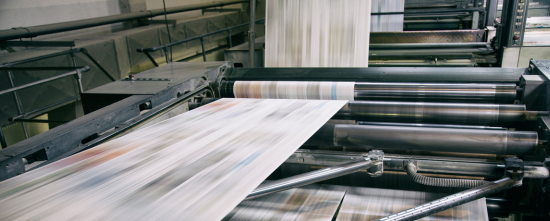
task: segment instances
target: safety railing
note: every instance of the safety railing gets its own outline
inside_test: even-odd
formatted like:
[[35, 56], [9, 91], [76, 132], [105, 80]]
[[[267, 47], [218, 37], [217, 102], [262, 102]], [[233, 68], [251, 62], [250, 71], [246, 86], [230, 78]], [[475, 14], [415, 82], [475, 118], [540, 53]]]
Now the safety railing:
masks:
[[[39, 115], [45, 111], [74, 101], [80, 97], [80, 95], [73, 96], [65, 99], [28, 112], [24, 112], [21, 100], [17, 92], [19, 90], [65, 77], [75, 75], [79, 92], [82, 93], [84, 89], [83, 88], [81, 78], [81, 73], [89, 70], [89, 66], [83, 67], [78, 67], [76, 61], [76, 54], [81, 53], [84, 55], [106, 75], [110, 80], [115, 81], [115, 79], [91, 56], [85, 48], [77, 48], [27, 59], [11, 62], [0, 64], [0, 71], [6, 71], [11, 88], [1, 91], [0, 90], [0, 95], [9, 93], [13, 93], [18, 115], [7, 119], [11, 122], [21, 122], [24, 132], [25, 138], [30, 138], [29, 133], [25, 122], [31, 122], [24, 118], [32, 115], [34, 116]], [[73, 71], [58, 75], [16, 87], [14, 81], [13, 71], [42, 71], [65, 70], [71, 70]], [[71, 57], [72, 67], [12, 67], [14, 66], [50, 58], [51, 58], [63, 55], [70, 55]], [[8, 147], [2, 130], [0, 128], [0, 144], [4, 147]], [[51, 123], [48, 119], [39, 121], [32, 121], [36, 123]], [[5, 122], [5, 119], [1, 119], [0, 122]], [[6, 126], [2, 124], [1, 126]]]
[[120, 22], [142, 19], [152, 18], [156, 16], [198, 10], [215, 7], [221, 7], [229, 5], [244, 3], [249, 2], [246, 0], [228, 0], [226, 1], [219, 1], [172, 7], [164, 9], [159, 9], [128, 13], [80, 20], [43, 25], [35, 26], [20, 27], [4, 30], [0, 30], [0, 41], [10, 40], [22, 38], [30, 38], [42, 35], [75, 30]]
[[[249, 25], [249, 23], [244, 23], [242, 24], [226, 28], [216, 31], [201, 35], [200, 35], [182, 40], [167, 44], [155, 47], [147, 48], [141, 48], [137, 49], [137, 53], [144, 53], [157, 68], [159, 65], [151, 55], [150, 53], [162, 50], [164, 51], [164, 55], [166, 59], [166, 63], [170, 63], [171, 59], [169, 56], [169, 48], [173, 46], [188, 42], [195, 40], [200, 40], [201, 44], [203, 61], [206, 61], [206, 53], [204, 43], [204, 38], [212, 35], [217, 34], [228, 31], [229, 44], [229, 48], [233, 47], [231, 38], [233, 29], [238, 28]], [[256, 20], [255, 24], [263, 22], [266, 19], [260, 19]]]

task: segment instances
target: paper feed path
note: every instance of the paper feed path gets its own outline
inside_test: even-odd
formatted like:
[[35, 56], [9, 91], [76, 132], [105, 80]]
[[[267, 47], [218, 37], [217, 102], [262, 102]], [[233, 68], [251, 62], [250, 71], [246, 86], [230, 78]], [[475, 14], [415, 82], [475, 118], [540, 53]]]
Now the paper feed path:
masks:
[[238, 99], [222, 99], [213, 103], [113, 140], [91, 149], [0, 183], [0, 220], [220, 220], [238, 204], [343, 106], [348, 101], [310, 100]]

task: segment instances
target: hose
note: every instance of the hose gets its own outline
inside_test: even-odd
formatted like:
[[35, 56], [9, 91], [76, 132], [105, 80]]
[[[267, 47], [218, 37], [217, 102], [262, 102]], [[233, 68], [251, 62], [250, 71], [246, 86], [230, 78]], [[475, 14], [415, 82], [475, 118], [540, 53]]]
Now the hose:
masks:
[[447, 187], [471, 188], [483, 185], [489, 183], [489, 182], [482, 180], [457, 179], [447, 178], [437, 178], [424, 176], [417, 173], [417, 167], [412, 161], [407, 164], [405, 168], [408, 175], [413, 181], [421, 184], [430, 186]]

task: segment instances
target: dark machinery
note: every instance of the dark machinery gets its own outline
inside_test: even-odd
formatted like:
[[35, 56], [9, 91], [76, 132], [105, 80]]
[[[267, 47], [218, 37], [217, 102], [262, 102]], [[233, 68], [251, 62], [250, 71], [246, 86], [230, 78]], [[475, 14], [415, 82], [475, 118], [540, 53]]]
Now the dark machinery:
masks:
[[[71, 155], [127, 133], [223, 97], [232, 97], [232, 86], [235, 81], [355, 81], [355, 101], [351, 101], [269, 177], [278, 181], [260, 186], [248, 197], [251, 198], [315, 182], [344, 185], [396, 189], [412, 189], [424, 191], [444, 190], [464, 203], [486, 196], [490, 217], [505, 217], [510, 214], [520, 214], [526, 219], [547, 219], [548, 215], [550, 164], [548, 139], [550, 128], [547, 87], [550, 77], [550, 60], [532, 60], [530, 68], [414, 68], [384, 67], [360, 68], [234, 68], [227, 62], [184, 63], [175, 62], [84, 92], [82, 98], [85, 116], [1, 150], [0, 178], [4, 180]], [[439, 207], [427, 210], [425, 216], [458, 203], [442, 200]], [[408, 184], [396, 186], [394, 178]], [[409, 212], [405, 211], [398, 217], [410, 217]], [[461, 198], [465, 194], [472, 197]]]

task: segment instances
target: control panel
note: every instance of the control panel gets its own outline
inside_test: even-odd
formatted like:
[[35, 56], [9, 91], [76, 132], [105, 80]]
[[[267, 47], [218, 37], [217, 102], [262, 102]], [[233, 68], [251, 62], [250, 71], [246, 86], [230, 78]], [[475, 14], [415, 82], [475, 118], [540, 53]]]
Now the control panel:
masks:
[[506, 10], [508, 22], [507, 20], [506, 22], [509, 28], [508, 33], [508, 38], [506, 44], [507, 47], [518, 47], [522, 46], [527, 16], [527, 13], [529, 5], [529, 0], [513, 0], [509, 1], [504, 1], [507, 5]]

